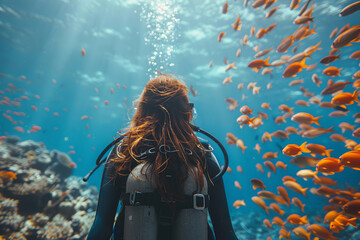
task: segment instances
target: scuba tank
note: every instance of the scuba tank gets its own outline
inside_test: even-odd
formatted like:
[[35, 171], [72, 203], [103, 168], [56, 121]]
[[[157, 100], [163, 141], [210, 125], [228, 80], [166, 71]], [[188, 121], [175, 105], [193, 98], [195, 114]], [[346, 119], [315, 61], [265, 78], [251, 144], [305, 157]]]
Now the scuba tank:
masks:
[[[185, 239], [208, 240], [207, 219], [207, 207], [208, 203], [207, 186], [207, 182], [204, 176], [204, 188], [201, 192], [193, 194], [196, 190], [196, 182], [190, 171], [187, 178], [184, 183], [185, 202], [180, 205], [175, 201], [176, 212], [169, 208], [162, 200], [154, 187], [155, 185], [152, 177], [152, 166], [146, 163], [142, 163], [135, 167], [132, 172], [128, 177], [126, 185], [125, 206], [124, 229], [124, 239], [129, 240], [143, 240], [172, 239], [176, 240]], [[196, 171], [196, 167], [191, 170]]]

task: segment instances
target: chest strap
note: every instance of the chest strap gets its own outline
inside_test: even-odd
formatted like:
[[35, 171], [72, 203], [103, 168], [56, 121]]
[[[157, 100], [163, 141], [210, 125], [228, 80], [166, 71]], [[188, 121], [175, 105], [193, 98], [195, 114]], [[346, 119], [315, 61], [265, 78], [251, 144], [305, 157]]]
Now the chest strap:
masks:
[[[134, 191], [136, 192], [126, 193], [123, 199], [123, 205], [128, 206], [156, 206], [163, 205], [166, 203], [162, 199], [159, 193], [155, 192], [140, 192]], [[177, 209], [188, 209], [203, 210], [207, 208], [210, 200], [210, 196], [206, 194], [195, 194], [191, 195], [185, 195], [183, 201], [178, 201], [170, 202], [170, 206], [174, 206]]]

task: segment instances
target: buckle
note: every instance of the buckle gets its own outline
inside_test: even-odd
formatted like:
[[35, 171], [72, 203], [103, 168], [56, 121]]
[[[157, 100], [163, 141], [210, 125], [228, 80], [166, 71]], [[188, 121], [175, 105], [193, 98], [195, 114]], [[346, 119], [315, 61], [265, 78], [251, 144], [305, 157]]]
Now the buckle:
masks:
[[[193, 197], [193, 208], [196, 210], [204, 210], [205, 208], [205, 196], [202, 194], [194, 194]], [[198, 201], [200, 202], [198, 206]]]
[[129, 198], [129, 202], [131, 206], [138, 206], [141, 204], [138, 202], [136, 202], [136, 195], [141, 192], [133, 191], [135, 192], [131, 192]]

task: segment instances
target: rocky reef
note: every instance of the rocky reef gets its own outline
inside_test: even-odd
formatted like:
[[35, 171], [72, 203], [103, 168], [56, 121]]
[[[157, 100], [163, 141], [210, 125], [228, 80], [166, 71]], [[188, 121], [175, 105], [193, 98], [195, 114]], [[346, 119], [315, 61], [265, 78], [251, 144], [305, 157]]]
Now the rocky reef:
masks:
[[21, 141], [21, 139], [15, 136], [9, 136], [0, 140], [0, 239], [21, 239], [28, 240], [37, 239], [41, 240], [50, 239], [85, 239], [93, 220], [95, 213], [98, 193], [96, 187], [90, 187], [82, 181], [80, 177], [70, 176], [76, 165], [67, 154], [56, 150], [47, 150], [45, 145], [31, 140]]

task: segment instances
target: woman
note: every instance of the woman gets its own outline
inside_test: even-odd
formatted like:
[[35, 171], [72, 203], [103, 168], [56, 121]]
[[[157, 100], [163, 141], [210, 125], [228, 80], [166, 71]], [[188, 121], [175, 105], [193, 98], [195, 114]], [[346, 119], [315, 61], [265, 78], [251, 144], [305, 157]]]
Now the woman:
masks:
[[[95, 220], [87, 239], [109, 239], [113, 232], [113, 224], [119, 201], [121, 201], [121, 209], [115, 225], [113, 237], [117, 239], [123, 239], [126, 223], [132, 216], [125, 217], [124, 208], [131, 202], [133, 195], [126, 193], [128, 177], [134, 179], [133, 172], [139, 166], [151, 166], [151, 184], [161, 199], [162, 205], [169, 209], [170, 215], [176, 211], [179, 202], [185, 201], [184, 184], [190, 175], [194, 180], [197, 194], [207, 188], [210, 201], [207, 206], [211, 219], [216, 239], [237, 239], [232, 226], [229, 214], [224, 187], [222, 178], [214, 184], [210, 179], [216, 175], [220, 170], [218, 163], [214, 155], [208, 150], [209, 146], [199, 141], [190, 126], [193, 104], [189, 103], [188, 95], [188, 89], [185, 84], [169, 75], [163, 74], [147, 83], [137, 103], [137, 110], [125, 134], [122, 143], [114, 148], [109, 157], [104, 170]], [[199, 204], [194, 197], [194, 205], [202, 205], [206, 215], [205, 198]], [[208, 239], [215, 239], [210, 227], [208, 226]], [[169, 239], [163, 235], [156, 239]], [[161, 227], [167, 225], [158, 223]], [[142, 226], [138, 226], [140, 232]]]

